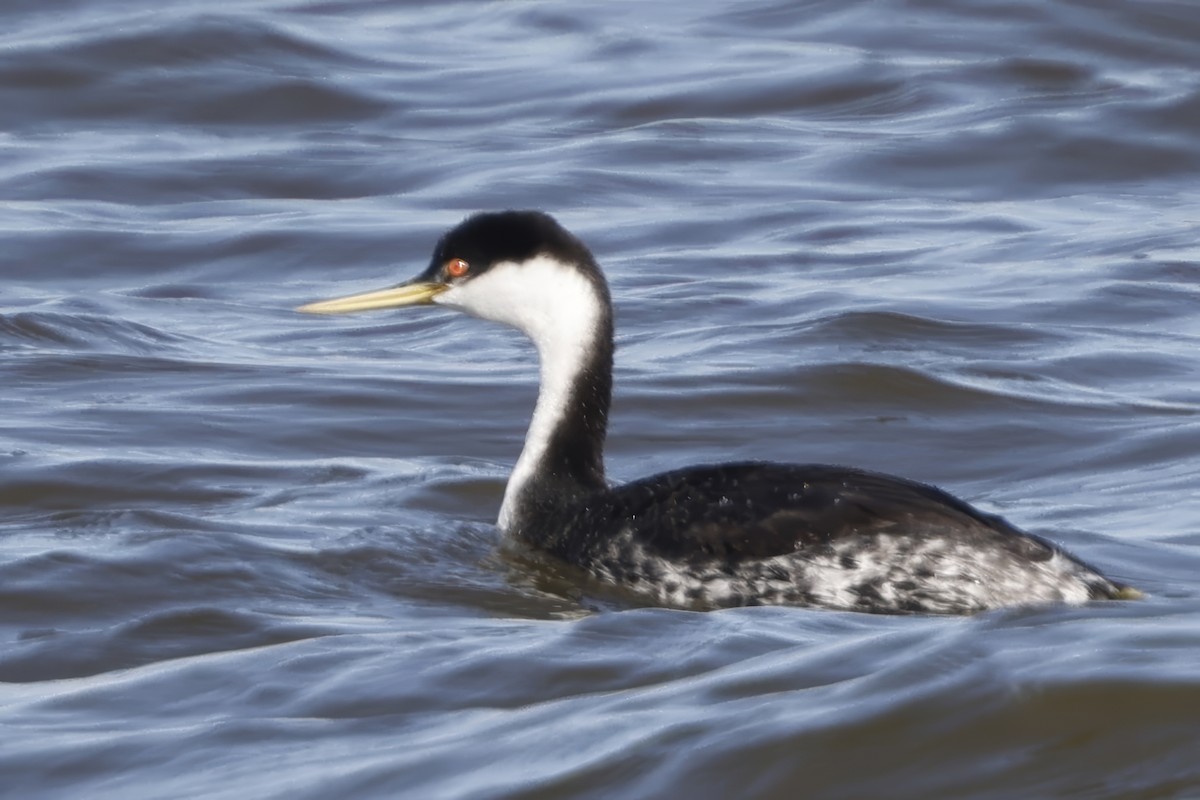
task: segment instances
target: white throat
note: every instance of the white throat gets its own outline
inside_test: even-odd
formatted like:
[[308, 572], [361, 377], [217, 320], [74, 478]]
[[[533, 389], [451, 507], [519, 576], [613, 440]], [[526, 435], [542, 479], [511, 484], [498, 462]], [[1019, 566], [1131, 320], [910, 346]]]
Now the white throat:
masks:
[[508, 481], [497, 524], [504, 532], [511, 532], [516, 521], [522, 490], [537, 471], [553, 432], [565, 415], [572, 411], [567, 407], [572, 387], [581, 371], [598, 332], [603, 308], [595, 287], [577, 268], [549, 256], [539, 256], [523, 262], [500, 262], [470, 281], [456, 285], [436, 297], [436, 303], [459, 309], [475, 316], [513, 326], [525, 333], [537, 347], [540, 363], [540, 390], [523, 448]]

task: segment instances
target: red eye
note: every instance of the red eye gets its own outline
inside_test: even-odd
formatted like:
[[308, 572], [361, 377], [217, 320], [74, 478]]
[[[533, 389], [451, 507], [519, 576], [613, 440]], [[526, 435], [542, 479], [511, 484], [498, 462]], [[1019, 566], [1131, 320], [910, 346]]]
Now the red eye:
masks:
[[445, 272], [451, 277], [457, 278], [462, 277], [468, 273], [469, 269], [469, 264], [464, 260], [459, 258], [455, 258], [448, 261], [445, 266]]

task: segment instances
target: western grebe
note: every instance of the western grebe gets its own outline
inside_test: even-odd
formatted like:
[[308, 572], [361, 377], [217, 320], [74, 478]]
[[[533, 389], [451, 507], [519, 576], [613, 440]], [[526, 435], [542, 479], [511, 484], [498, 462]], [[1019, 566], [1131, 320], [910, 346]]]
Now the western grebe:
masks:
[[508, 538], [582, 568], [601, 581], [622, 585], [653, 604], [701, 609], [762, 604], [785, 604], [882, 613], [969, 613], [1011, 605], [1135, 598], [1139, 592], [1107, 578], [1048, 541], [1029, 534], [934, 487], [901, 478], [841, 466], [741, 463], [688, 467], [610, 488], [602, 460], [612, 388], [613, 318], [608, 285], [588, 248], [547, 214], [534, 211], [507, 211], [472, 215], [440, 238], [427, 269], [415, 279], [394, 287], [301, 306], [300, 311], [323, 314], [434, 304], [516, 327], [534, 341], [542, 365], [540, 389], [523, 448], [507, 484], [497, 524]]

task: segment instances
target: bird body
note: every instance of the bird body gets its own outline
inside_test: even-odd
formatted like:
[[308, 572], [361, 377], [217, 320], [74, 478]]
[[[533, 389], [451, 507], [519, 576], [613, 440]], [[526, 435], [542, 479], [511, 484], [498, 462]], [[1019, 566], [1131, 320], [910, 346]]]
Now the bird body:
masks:
[[1019, 531], [997, 516], [985, 514], [934, 487], [877, 473], [828, 465], [795, 465], [752, 462], [693, 467], [661, 474], [562, 502], [560, 494], [530, 498], [538, 524], [515, 529], [526, 543], [661, 605], [701, 609], [760, 604], [788, 604], [887, 613], [968, 613], [1010, 605], [1055, 602], [1077, 603], [1117, 596], [1121, 588], [1045, 540]]
[[760, 604], [784, 604], [886, 613], [969, 613], [1011, 605], [1135, 597], [1139, 593], [1109, 579], [1046, 540], [1026, 533], [936, 488], [897, 477], [839, 466], [750, 462], [690, 467], [611, 487], [605, 479], [603, 452], [612, 390], [613, 318], [608, 286], [589, 249], [548, 215], [530, 210], [475, 214], [442, 236], [427, 269], [414, 280], [389, 289], [310, 304], [299, 309], [314, 313], [335, 313], [421, 304], [441, 305], [518, 328], [536, 344], [541, 367], [540, 390], [523, 448], [508, 482], [497, 524], [510, 539], [584, 569], [597, 580], [621, 586], [653, 604], [701, 609]]

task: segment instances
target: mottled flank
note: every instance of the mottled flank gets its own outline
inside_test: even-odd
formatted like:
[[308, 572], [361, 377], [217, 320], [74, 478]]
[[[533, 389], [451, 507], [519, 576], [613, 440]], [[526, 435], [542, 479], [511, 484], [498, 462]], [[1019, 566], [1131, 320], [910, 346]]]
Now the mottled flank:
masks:
[[799, 605], [878, 613], [968, 614], [1005, 606], [1045, 603], [1077, 603], [1119, 596], [1120, 588], [1057, 550], [1044, 561], [1021, 561], [1002, 549], [983, 552], [946, 538], [914, 539], [885, 534], [854, 537], [842, 542], [765, 559], [749, 559], [737, 564], [698, 556], [679, 563], [652, 552], [625, 532], [589, 563], [589, 571], [598, 579], [622, 585], [655, 604], [680, 608], [706, 609], [767, 604]]

